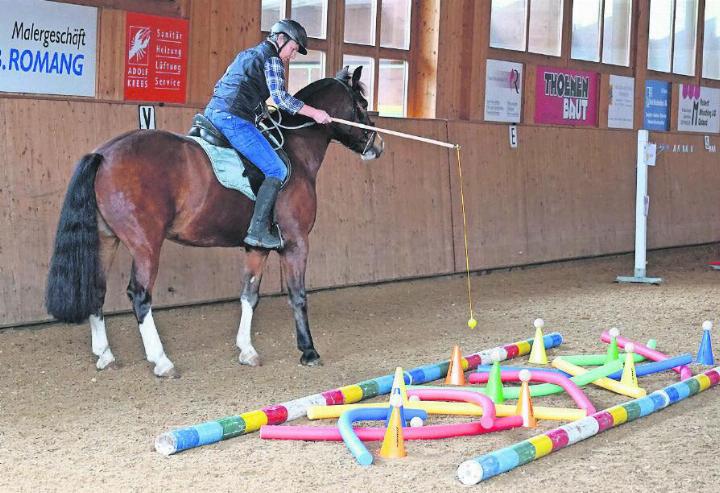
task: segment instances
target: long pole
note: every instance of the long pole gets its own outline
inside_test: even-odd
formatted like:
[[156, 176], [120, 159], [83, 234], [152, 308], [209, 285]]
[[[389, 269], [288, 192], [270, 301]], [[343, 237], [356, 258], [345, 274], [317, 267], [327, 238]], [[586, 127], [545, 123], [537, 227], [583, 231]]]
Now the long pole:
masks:
[[388, 134], [400, 137], [423, 142], [448, 148], [459, 148], [459, 145], [427, 138], [405, 133], [373, 126], [366, 125], [338, 118], [331, 118], [332, 122], [341, 123], [347, 125]]
[[642, 398], [631, 400], [619, 405], [611, 407], [582, 419], [538, 435], [505, 448], [465, 461], [458, 466], [457, 475], [460, 482], [466, 485], [473, 485], [542, 457], [563, 448], [596, 435], [606, 430], [643, 417], [663, 409], [682, 400], [697, 394], [720, 383], [720, 366], [688, 379], [654, 392]]

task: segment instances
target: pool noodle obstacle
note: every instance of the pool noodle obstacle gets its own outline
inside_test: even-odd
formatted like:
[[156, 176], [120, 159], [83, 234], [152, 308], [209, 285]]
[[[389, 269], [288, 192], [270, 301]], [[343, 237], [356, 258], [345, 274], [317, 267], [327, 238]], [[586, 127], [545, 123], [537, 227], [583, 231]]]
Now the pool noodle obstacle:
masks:
[[[606, 354], [580, 354], [578, 355], [562, 355], [563, 359], [575, 365], [582, 366], [600, 366], [608, 362]], [[634, 352], [633, 357], [635, 363], [639, 363], [647, 360], [647, 358]], [[657, 343], [656, 339], [649, 339], [646, 345], [649, 348], [656, 349]]]
[[596, 435], [606, 430], [654, 413], [680, 401], [720, 384], [720, 366], [712, 369], [654, 392], [644, 397], [632, 400], [603, 410], [576, 422], [564, 425], [515, 444], [463, 462], [457, 467], [457, 476], [461, 483], [468, 485], [476, 484], [535, 460], [568, 446]]
[[[669, 358], [669, 356], [648, 347], [640, 343], [633, 341], [621, 336], [616, 337], [618, 345], [624, 348], [627, 343], [634, 343], [634, 353], [640, 354], [648, 359], [655, 361], [661, 361]], [[681, 366], [672, 368], [673, 371], [678, 372], [682, 381], [692, 376], [692, 372], [688, 366]], [[606, 343], [610, 342], [611, 336], [607, 331], [602, 331], [601, 340]]]
[[[391, 391], [394, 375], [391, 374], [339, 388], [256, 410], [162, 433], [155, 440], [155, 451], [167, 456], [186, 450], [255, 432], [264, 424], [279, 424], [306, 416], [308, 407], [312, 405], [331, 405], [352, 403], [387, 394]], [[494, 351], [498, 351], [503, 361], [528, 354], [531, 350], [533, 339], [528, 339], [471, 354], [462, 359], [469, 369], [474, 369], [480, 364], [486, 364], [491, 361], [490, 354]], [[411, 383], [422, 384], [442, 378], [447, 374], [449, 361], [443, 361], [438, 363], [419, 367], [405, 372]], [[544, 336], [544, 342], [546, 349], [558, 346], [564, 341], [560, 333], [551, 333]]]
[[[509, 416], [496, 419], [494, 425], [490, 428], [484, 428], [479, 421], [473, 421], [468, 423], [429, 425], [416, 428], [403, 428], [404, 440], [422, 440], [443, 439], [464, 436], [472, 436], [499, 431], [503, 431], [522, 426], [522, 416]], [[337, 426], [313, 426], [263, 425], [260, 430], [260, 437], [264, 439], [319, 441], [341, 441], [342, 437]], [[354, 432], [361, 441], [380, 441], [384, 439], [385, 429], [377, 427], [354, 427]]]
[[[621, 360], [615, 360], [593, 369], [582, 375], [575, 376], [569, 379], [579, 387], [582, 387], [594, 381], [622, 369], [623, 363]], [[530, 386], [531, 397], [544, 396], [562, 392], [565, 390], [556, 384], [545, 383]], [[505, 387], [503, 391], [506, 399], [517, 399], [519, 395], [519, 387]], [[484, 393], [484, 388], [465, 387], [469, 390]], [[422, 388], [443, 388], [435, 386], [424, 386]], [[487, 373], [482, 373], [479, 378], [486, 378]], [[408, 388], [420, 388], [411, 386]]]
[[[482, 408], [474, 404], [454, 402], [409, 401], [404, 407], [424, 410], [431, 415], [447, 415], [482, 416]], [[581, 409], [534, 406], [534, 414], [539, 419], [567, 421], [572, 421], [586, 417], [587, 413]], [[326, 406], [311, 406], [308, 410], [308, 418], [312, 420], [338, 418], [344, 411], [361, 407], [376, 407], [376, 404], [364, 404], [357, 404]], [[516, 405], [495, 404], [496, 417], [508, 417], [516, 415]], [[481, 389], [470, 387], [463, 387], [465, 391], [481, 394]], [[427, 389], [443, 390], [443, 387], [428, 387]], [[407, 390], [424, 389], [426, 387], [415, 387]]]
[[[589, 415], [596, 411], [593, 405], [584, 393], [573, 380], [562, 375], [545, 372], [533, 372], [530, 372], [530, 381], [554, 384], [559, 386], [573, 399], [580, 409], [584, 410]], [[503, 382], [520, 382], [520, 372], [529, 370], [516, 371], [501, 369], [501, 378]], [[484, 373], [474, 373], [469, 375], [469, 383], [483, 383], [487, 382], [489, 375]]]
[[[639, 398], [646, 395], [646, 391], [642, 388], [629, 385], [625, 383], [610, 379], [606, 376], [593, 380], [591, 383], [611, 391], [634, 398]], [[561, 357], [558, 357], [553, 360], [552, 365], [557, 368], [577, 376], [585, 375], [591, 371], [568, 362]]]

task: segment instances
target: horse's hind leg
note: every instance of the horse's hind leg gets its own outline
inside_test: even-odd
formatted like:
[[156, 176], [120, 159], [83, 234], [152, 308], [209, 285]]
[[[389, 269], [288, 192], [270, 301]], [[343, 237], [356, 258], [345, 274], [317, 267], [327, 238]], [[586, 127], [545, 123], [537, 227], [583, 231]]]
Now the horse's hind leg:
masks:
[[152, 316], [151, 305], [152, 298], [151, 294], [157, 274], [159, 262], [160, 244], [155, 248], [146, 245], [141, 249], [134, 251], [131, 247], [131, 253], [133, 257], [133, 262], [131, 275], [127, 290], [127, 294], [133, 305], [134, 312], [139, 325], [139, 330], [142, 338], [147, 360], [155, 365], [153, 370], [155, 375], [161, 377], [178, 377], [179, 375], [173, 364], [166, 355]]
[[288, 293], [289, 303], [292, 308], [296, 327], [297, 348], [302, 352], [300, 363], [306, 366], [314, 366], [322, 364], [320, 357], [314, 346], [308, 322], [307, 303], [307, 297], [305, 287], [305, 275], [308, 250], [306, 241], [298, 241], [280, 252], [281, 265], [286, 278]]
[[[99, 371], [109, 367], [114, 366], [115, 358], [110, 348], [106, 332], [106, 328], [104, 316], [101, 307], [97, 313], [89, 315], [89, 320], [91, 329], [92, 351], [94, 355], [98, 357], [96, 366]], [[99, 306], [103, 307], [106, 290], [106, 280], [107, 274], [113, 262], [119, 242], [117, 238], [113, 236], [107, 236], [100, 232], [100, 256], [102, 264], [102, 277], [99, 283], [99, 294], [101, 298]]]
[[243, 285], [241, 297], [242, 314], [237, 336], [236, 341], [237, 346], [240, 350], [239, 362], [245, 365], [256, 366], [260, 366], [260, 357], [252, 344], [251, 335], [252, 320], [254, 311], [259, 301], [259, 290], [263, 271], [269, 252], [268, 250], [247, 250], [245, 257], [245, 264], [243, 276]]

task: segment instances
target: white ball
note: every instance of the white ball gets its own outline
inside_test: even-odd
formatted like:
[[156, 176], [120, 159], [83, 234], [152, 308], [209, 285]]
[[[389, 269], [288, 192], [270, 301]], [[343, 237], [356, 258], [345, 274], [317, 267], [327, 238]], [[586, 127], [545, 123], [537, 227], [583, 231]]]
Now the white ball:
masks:
[[615, 327], [614, 327], [610, 329], [609, 333], [611, 337], [617, 337], [619, 334], [619, 329]]
[[710, 330], [712, 327], [712, 322], [708, 320], [707, 320], [703, 322], [702, 326], [703, 330]]
[[424, 424], [423, 419], [418, 416], [414, 416], [416, 417], [411, 418], [410, 422], [410, 426], [413, 427], [422, 427]]
[[525, 369], [524, 369], [519, 372], [519, 378], [522, 382], [526, 382], [530, 381], [531, 378], [531, 374], [529, 370]]
[[545, 323], [543, 319], [539, 318], [534, 321], [534, 327], [542, 329], [543, 328]]
[[634, 351], [634, 344], [630, 342], [625, 345], [625, 351], [628, 353], [633, 353]]

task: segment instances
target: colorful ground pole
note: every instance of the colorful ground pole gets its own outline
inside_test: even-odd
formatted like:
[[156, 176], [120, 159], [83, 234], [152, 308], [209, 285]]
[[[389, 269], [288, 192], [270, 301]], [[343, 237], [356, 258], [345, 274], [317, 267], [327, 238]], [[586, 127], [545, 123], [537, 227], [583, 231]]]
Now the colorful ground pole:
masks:
[[[267, 424], [279, 424], [305, 416], [310, 405], [330, 405], [354, 403], [380, 395], [390, 394], [394, 373], [362, 382], [253, 411], [163, 433], [155, 439], [155, 450], [166, 456], [185, 450], [254, 432]], [[490, 364], [493, 352], [498, 351], [502, 361], [529, 354], [533, 342], [532, 338], [464, 356], [463, 366], [467, 363], [467, 370], [474, 369], [481, 364]], [[422, 366], [405, 372], [406, 384], [422, 384], [446, 377], [450, 361], [446, 360], [438, 363]], [[546, 349], [558, 346], [564, 341], [559, 333], [553, 333], [543, 336]]]
[[457, 477], [464, 485], [472, 485], [513, 469], [568, 446], [596, 435], [606, 430], [651, 414], [712, 387], [720, 384], [720, 366], [647, 395], [604, 410], [572, 423], [565, 425], [502, 449], [465, 461], [458, 466]]

